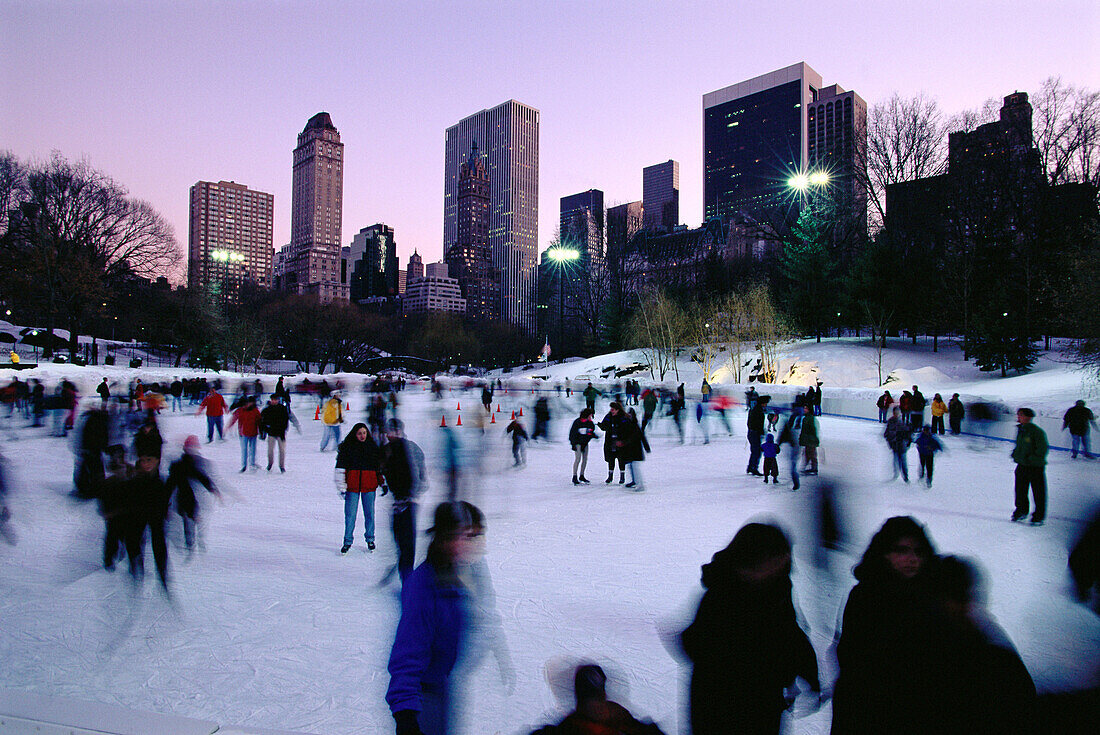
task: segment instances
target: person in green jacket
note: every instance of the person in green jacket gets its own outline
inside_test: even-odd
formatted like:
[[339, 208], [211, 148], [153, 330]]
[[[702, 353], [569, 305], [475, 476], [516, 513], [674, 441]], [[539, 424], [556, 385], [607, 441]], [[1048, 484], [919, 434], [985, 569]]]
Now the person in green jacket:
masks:
[[586, 403], [586, 408], [595, 410], [596, 397], [603, 394], [589, 382], [582, 394]]
[[1029, 486], [1034, 499], [1035, 509], [1031, 516], [1031, 525], [1042, 525], [1045, 519], [1047, 495], [1045, 472], [1046, 459], [1049, 447], [1045, 432], [1033, 423], [1035, 413], [1032, 409], [1024, 407], [1017, 410], [1018, 429], [1015, 445], [1011, 455], [1017, 466], [1015, 472], [1015, 510], [1011, 516], [1011, 521], [1020, 521], [1029, 514]]

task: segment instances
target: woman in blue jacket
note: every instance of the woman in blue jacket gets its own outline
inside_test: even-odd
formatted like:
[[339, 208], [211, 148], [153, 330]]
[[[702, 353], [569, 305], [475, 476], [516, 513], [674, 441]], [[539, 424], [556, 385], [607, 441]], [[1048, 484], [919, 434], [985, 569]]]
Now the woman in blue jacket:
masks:
[[402, 589], [402, 609], [388, 666], [391, 679], [386, 698], [395, 719], [397, 735], [445, 735], [450, 732], [451, 712], [451, 674], [463, 648], [471, 622], [471, 591], [464, 577], [484, 553], [483, 529], [476, 521], [482, 516], [476, 507], [466, 502], [444, 502], [435, 509], [433, 537], [428, 549], [426, 561], [409, 575]]

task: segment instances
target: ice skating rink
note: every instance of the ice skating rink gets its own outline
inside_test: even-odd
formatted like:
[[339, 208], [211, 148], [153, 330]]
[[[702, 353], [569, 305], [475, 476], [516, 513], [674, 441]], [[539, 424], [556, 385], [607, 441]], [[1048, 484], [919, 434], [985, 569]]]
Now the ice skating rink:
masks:
[[[1100, 654], [1100, 618], [1069, 598], [1066, 548], [1100, 498], [1100, 462], [1071, 461], [1067, 452], [1052, 452], [1048, 469], [1049, 515], [1044, 528], [1010, 523], [1013, 466], [1008, 445], [947, 436], [931, 490], [916, 482], [916, 454], [910, 450], [911, 483], [891, 482], [889, 458], [877, 423], [828, 417], [820, 419], [822, 475], [792, 492], [783, 455], [778, 487], [747, 475], [744, 412], [734, 413], [732, 438], [711, 419], [711, 443], [694, 442], [679, 446], [668, 417], [649, 430], [653, 451], [644, 463], [645, 493], [606, 484], [601, 443], [592, 444], [587, 486], [573, 487], [566, 431], [582, 404], [550, 395], [553, 442], [529, 446], [527, 468], [513, 470], [504, 419], [521, 406], [529, 423], [534, 396], [525, 393], [496, 396], [503, 412], [481, 434], [477, 393], [446, 394], [438, 403], [420, 389], [402, 394], [401, 416], [429, 459], [430, 486], [421, 499], [420, 529], [430, 526], [430, 510], [445, 492], [440, 421], [444, 413], [464, 448], [467, 497], [488, 513], [487, 557], [516, 674], [515, 690], [509, 692], [491, 655], [464, 680], [465, 733], [524, 733], [562, 714], [546, 676], [580, 656], [603, 664], [611, 676], [609, 694], [671, 733], [685, 732], [687, 670], [675, 652], [676, 634], [689, 623], [700, 594], [699, 569], [748, 519], [775, 519], [795, 540], [795, 597], [826, 673], [835, 622], [853, 581], [849, 571], [874, 531], [888, 515], [912, 515], [926, 524], [938, 551], [975, 558], [987, 572], [989, 609], [1016, 645], [1041, 691], [1096, 684]], [[388, 495], [376, 502], [378, 550], [368, 554], [358, 525], [353, 550], [341, 557], [342, 503], [333, 484], [334, 452], [317, 453], [322, 428], [304, 396], [293, 405], [305, 433], [288, 437], [288, 473], [240, 473], [237, 437], [202, 447], [226, 496], [221, 504], [205, 497], [204, 549], [187, 558], [178, 517], [170, 518], [171, 602], [160, 592], [149, 551], [144, 588], [134, 591], [123, 563], [113, 574], [99, 567], [102, 524], [94, 505], [71, 499], [72, 452], [69, 442], [33, 430], [9, 429], [4, 442], [16, 545], [0, 544], [0, 687], [256, 727], [332, 735], [391, 733], [394, 727], [385, 702], [386, 664], [398, 614], [396, 576], [379, 586], [395, 560]], [[846, 551], [819, 555], [813, 541], [813, 487], [824, 480], [836, 484], [846, 533]], [[205, 436], [205, 418], [165, 413], [160, 424], [165, 437], [165, 470], [189, 433]], [[827, 733], [829, 706], [789, 722], [788, 733]], [[364, 416], [362, 396], [355, 394], [345, 431]], [[427, 539], [420, 535], [417, 554], [422, 559]]]

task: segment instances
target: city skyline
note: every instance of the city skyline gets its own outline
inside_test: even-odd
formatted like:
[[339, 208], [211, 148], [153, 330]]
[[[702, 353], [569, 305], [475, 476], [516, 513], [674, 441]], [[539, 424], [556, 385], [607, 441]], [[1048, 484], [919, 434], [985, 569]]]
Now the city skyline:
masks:
[[[1062, 2], [1035, 9], [1015, 3], [1030, 23], [1018, 28], [1011, 6], [943, 7], [935, 9], [888, 2], [869, 9], [851, 1], [824, 8], [812, 3], [780, 3], [767, 11], [730, 13], [726, 7], [679, 9], [611, 2], [593, 8], [579, 27], [553, 3], [481, 3], [417, 12], [322, 2], [323, 10], [245, 3], [229, 8], [211, 2], [179, 7], [162, 2], [120, 13], [112, 4], [70, 6], [16, 1], [0, 7], [0, 63], [9, 71], [0, 91], [0, 147], [22, 158], [46, 158], [54, 150], [71, 159], [83, 158], [150, 203], [172, 223], [182, 253], [187, 249], [188, 189], [196, 181], [232, 181], [275, 195], [274, 248], [290, 242], [291, 154], [304, 121], [322, 110], [331, 114], [345, 146], [344, 233], [383, 221], [402, 233], [398, 254], [403, 263], [415, 248], [431, 261], [444, 257], [441, 165], [445, 131], [454, 121], [508, 99], [520, 100], [541, 112], [538, 250], [547, 247], [557, 226], [559, 197], [593, 188], [604, 191], [608, 207], [642, 198], [640, 168], [670, 158], [681, 162], [681, 221], [697, 227], [702, 215], [702, 121], [699, 99], [704, 93], [802, 61], [875, 104], [893, 93], [933, 95], [948, 114], [1021, 90], [1034, 94], [1045, 77], [1058, 74], [1071, 84], [1100, 87], [1095, 50], [1098, 11], [1091, 2]], [[356, 27], [376, 27], [381, 46], [363, 62], [348, 54]], [[466, 56], [458, 45], [435, 43], [442, 36], [460, 39], [477, 32], [479, 40]], [[670, 46], [680, 49], [673, 55], [645, 51]], [[323, 45], [301, 44], [302, 37], [326, 39]], [[741, 43], [723, 43], [736, 27]], [[836, 45], [836, 34], [860, 43]], [[646, 25], [630, 21], [641, 13]]]

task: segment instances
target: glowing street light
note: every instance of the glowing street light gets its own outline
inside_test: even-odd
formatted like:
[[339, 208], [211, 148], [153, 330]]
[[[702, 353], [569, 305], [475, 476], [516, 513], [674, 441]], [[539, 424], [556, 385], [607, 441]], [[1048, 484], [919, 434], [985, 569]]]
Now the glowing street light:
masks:
[[805, 174], [800, 173], [793, 176], [788, 179], [787, 183], [790, 188], [800, 191], [804, 191], [808, 188], [810, 181], [809, 177]]
[[805, 192], [811, 187], [824, 187], [828, 185], [830, 181], [830, 177], [828, 173], [824, 171], [814, 171], [807, 173], [803, 172], [797, 173], [788, 178], [787, 183], [788, 187], [801, 192]]
[[567, 265], [580, 259], [581, 253], [577, 250], [570, 248], [558, 246], [546, 250], [547, 257], [554, 262], [557, 273], [559, 289], [559, 350], [564, 343], [564, 297], [563, 270]]

